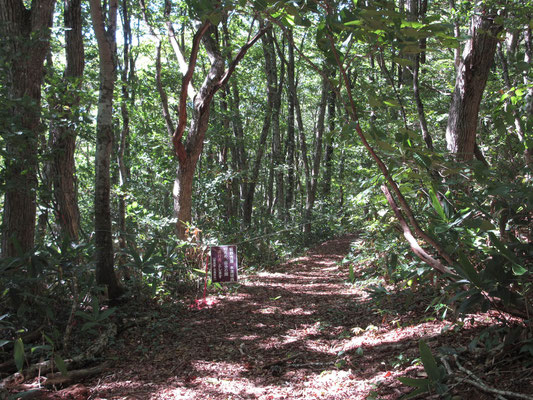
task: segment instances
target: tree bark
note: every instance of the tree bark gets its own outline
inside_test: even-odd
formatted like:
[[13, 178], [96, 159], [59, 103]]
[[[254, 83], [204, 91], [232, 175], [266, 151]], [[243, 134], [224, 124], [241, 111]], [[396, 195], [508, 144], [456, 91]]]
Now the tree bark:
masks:
[[[272, 161], [269, 182], [269, 212], [273, 212], [276, 208], [279, 216], [283, 215], [285, 209], [284, 186], [284, 174], [282, 169], [283, 159], [281, 148], [281, 137], [280, 122], [281, 100], [282, 90], [284, 78], [284, 64], [281, 62], [278, 84], [274, 96], [274, 100], [272, 110]], [[272, 53], [273, 70], [277, 79], [277, 71], [274, 44], [274, 38], [271, 30], [266, 35]], [[275, 182], [275, 193], [272, 189], [272, 182]]]
[[293, 34], [292, 30], [287, 30], [288, 40], [288, 59], [287, 70], [288, 90], [287, 94], [288, 106], [287, 124], [286, 153], [286, 161], [288, 166], [286, 194], [285, 201], [285, 219], [288, 220], [289, 215], [289, 211], [292, 206], [294, 199], [294, 192], [295, 178], [294, 173], [295, 167], [294, 163], [295, 143], [295, 98], [296, 94], [295, 85], [295, 74], [294, 47], [291, 43], [293, 42]]
[[[128, 188], [128, 184], [130, 177], [130, 172], [126, 162], [126, 156], [129, 143], [130, 123], [129, 107], [134, 104], [133, 85], [135, 74], [135, 61], [131, 53], [132, 38], [131, 27], [131, 16], [127, 0], [122, 0], [122, 5], [121, 10], [122, 14], [123, 36], [124, 45], [123, 52], [123, 59], [121, 75], [121, 86], [122, 94], [121, 105], [122, 127], [119, 140], [117, 155], [117, 159], [119, 178], [118, 213], [119, 246], [122, 252], [127, 248], [126, 199]], [[130, 272], [125, 266], [126, 260], [124, 256], [119, 256], [117, 261], [119, 268], [123, 271], [125, 280], [130, 280]]]
[[41, 84], [43, 76], [43, 66], [49, 46], [50, 30], [55, 0], [32, 0], [30, 9], [26, 9], [22, 0], [1, 0], [0, 5], [0, 43], [6, 58], [3, 63], [7, 66], [6, 74], [7, 100], [12, 119], [4, 126], [6, 147], [5, 172], [6, 186], [4, 204], [2, 246], [2, 257], [18, 256], [19, 251], [28, 252], [34, 245], [35, 224], [36, 220], [37, 156], [38, 141], [41, 128], [40, 120], [41, 98]]
[[116, 26], [118, 6], [118, 0], [110, 0], [107, 10], [103, 10], [100, 0], [90, 0], [90, 8], [92, 21], [98, 45], [100, 72], [100, 82], [96, 134], [95, 177], [95, 197], [94, 201], [95, 229], [96, 279], [98, 284], [107, 287], [107, 295], [111, 300], [121, 296], [122, 290], [115, 275], [110, 203], [110, 160], [113, 138], [113, 96], [116, 79]]
[[446, 133], [447, 148], [459, 160], [467, 161], [473, 159], [476, 141], [476, 134], [480, 104], [498, 42], [498, 35], [504, 27], [495, 22], [495, 14], [490, 13], [486, 10], [482, 10], [471, 18], [470, 38], [464, 49], [461, 61], [457, 70], [455, 87], [451, 102]]
[[76, 135], [73, 111], [79, 106], [80, 100], [79, 91], [81, 87], [85, 61], [82, 29], [81, 0], [64, 0], [65, 39], [66, 45], [66, 67], [64, 73], [65, 85], [64, 89], [65, 93], [69, 93], [66, 100], [61, 100], [55, 107], [57, 113], [62, 116], [60, 120], [52, 121], [51, 128], [52, 164], [52, 176], [57, 218], [64, 236], [73, 241], [78, 241], [80, 212], [79, 213], [74, 153], [75, 153]]

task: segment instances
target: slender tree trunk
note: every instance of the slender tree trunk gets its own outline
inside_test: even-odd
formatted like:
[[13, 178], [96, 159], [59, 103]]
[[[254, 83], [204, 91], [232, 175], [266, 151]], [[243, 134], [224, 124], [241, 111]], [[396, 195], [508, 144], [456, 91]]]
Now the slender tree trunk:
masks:
[[331, 184], [333, 173], [333, 153], [334, 149], [333, 147], [335, 123], [336, 93], [330, 87], [327, 101], [328, 121], [328, 131], [325, 149], [324, 160], [325, 165], [323, 187], [322, 191], [324, 196], [329, 196], [331, 192]]
[[476, 134], [480, 104], [498, 42], [498, 35], [503, 27], [495, 23], [495, 16], [485, 10], [473, 16], [471, 22], [470, 34], [471, 38], [466, 44], [460, 64], [457, 70], [455, 89], [453, 94], [449, 111], [449, 116], [446, 133], [447, 149], [460, 160], [471, 160], [474, 156], [476, 141]]
[[[296, 118], [298, 125], [301, 158], [304, 169], [305, 181], [305, 185], [302, 185], [301, 192], [302, 199], [306, 198], [306, 203], [308, 194], [311, 192], [311, 169], [309, 160], [307, 143], [305, 135], [305, 130], [304, 126], [299, 102], [297, 94], [297, 85], [295, 85], [295, 106]], [[305, 223], [303, 229], [306, 240], [309, 238], [311, 231], [311, 224], [310, 220], [312, 212], [312, 207], [309, 213], [306, 205], [302, 214], [303, 219]]]
[[52, 155], [51, 167], [57, 218], [64, 236], [74, 241], [78, 241], [80, 212], [78, 207], [75, 162], [74, 154], [77, 133], [72, 124], [74, 118], [73, 111], [79, 106], [80, 98], [78, 92], [81, 87], [85, 61], [82, 29], [81, 0], [64, 0], [64, 10], [66, 53], [66, 66], [64, 74], [65, 82], [64, 93], [69, 93], [66, 100], [62, 100], [56, 106], [56, 111], [62, 118], [52, 122], [50, 133], [51, 137]]
[[419, 88], [419, 81], [420, 59], [420, 55], [416, 55], [414, 61], [413, 71], [412, 78], [413, 88], [413, 92], [417, 108], [418, 115], [419, 119], [419, 123], [422, 134], [423, 139], [428, 149], [433, 150], [433, 141], [428, 129], [424, 108], [421, 98]]
[[[247, 153], [244, 144], [244, 131], [241, 114], [240, 113], [240, 95], [237, 82], [236, 80], [232, 80], [231, 85], [231, 92], [228, 98], [230, 111], [232, 115], [231, 121], [232, 129], [234, 137], [233, 156], [236, 166], [236, 170], [241, 173], [242, 173], [248, 169]], [[235, 194], [239, 199], [244, 199], [246, 194], [246, 181], [241, 178], [235, 180], [236, 182], [236, 187], [234, 188]], [[239, 213], [244, 213], [244, 207]]]
[[[274, 102], [272, 110], [272, 169], [275, 185], [275, 197], [272, 198], [270, 205], [270, 212], [274, 211], [274, 209], [277, 209], [278, 215], [282, 216], [285, 211], [284, 184], [284, 175], [282, 167], [283, 163], [283, 157], [281, 145], [281, 134], [280, 123], [281, 101], [284, 76], [284, 64], [280, 63], [279, 81], [277, 87], [274, 97]], [[272, 30], [267, 33], [269, 37], [270, 45], [272, 49], [273, 58], [273, 64], [275, 65], [276, 61], [274, 49], [274, 40]]]
[[248, 227], [251, 223], [252, 219], [253, 201], [258, 180], [261, 163], [267, 138], [271, 127], [272, 113], [277, 93], [276, 63], [275, 63], [273, 42], [267, 34], [262, 37], [262, 46], [265, 62], [265, 73], [267, 80], [267, 102], [262, 127], [261, 133], [256, 153], [255, 162], [247, 182], [243, 208], [243, 226]]
[[[523, 128], [519, 113], [512, 105], [508, 99], [506, 99], [507, 107], [513, 107], [512, 110], [515, 126], [515, 133], [519, 140], [525, 147], [524, 152], [524, 158], [527, 165], [532, 165], [532, 156], [531, 149], [527, 147], [526, 140], [526, 135]], [[500, 42], [498, 46], [498, 57], [499, 57], [502, 69], [502, 75], [506, 89], [510, 91], [513, 85], [512, 85], [509, 73], [507, 58], [504, 53]]]
[[18, 256], [18, 249], [23, 252], [29, 251], [34, 245], [36, 212], [37, 166], [38, 168], [37, 152], [40, 130], [41, 88], [44, 61], [48, 52], [50, 31], [55, 0], [32, 0], [30, 9], [26, 9], [22, 0], [1, 0], [0, 5], [0, 43], [6, 58], [3, 63], [5, 67], [8, 106], [13, 117], [2, 129], [11, 134], [5, 136], [5, 179], [7, 183], [5, 192], [2, 237], [2, 257]]
[[[233, 211], [237, 216], [242, 217], [243, 213], [243, 208], [241, 205], [244, 199], [245, 193], [245, 184], [241, 174], [247, 170], [247, 154], [244, 145], [244, 130], [240, 110], [240, 97], [237, 80], [233, 79], [228, 87], [224, 88], [224, 94], [226, 111], [230, 111], [225, 116], [224, 120], [227, 125], [226, 129], [232, 131], [234, 137], [231, 141], [232, 167], [234, 171], [240, 174], [232, 178], [231, 186], [232, 197], [234, 201], [233, 206]], [[222, 20], [223, 36], [223, 44], [225, 48], [230, 49], [230, 37], [228, 27], [228, 16], [225, 12]], [[230, 56], [225, 61], [229, 61]]]
[[[120, 191], [118, 197], [118, 218], [119, 240], [119, 246], [122, 252], [127, 248], [126, 198], [128, 189], [128, 182], [130, 178], [129, 170], [126, 161], [126, 155], [128, 146], [130, 130], [130, 121], [129, 108], [134, 102], [133, 87], [135, 72], [134, 58], [131, 53], [132, 40], [131, 25], [131, 16], [129, 8], [128, 0], [122, 0], [122, 5], [121, 10], [122, 14], [123, 36], [124, 45], [123, 50], [123, 59], [121, 75], [121, 85], [122, 95], [121, 104], [122, 128], [120, 134], [117, 157]], [[125, 257], [119, 256], [117, 261], [119, 268], [123, 271], [125, 280], [130, 280], [130, 272], [125, 266], [126, 262]]]
[[118, 6], [118, 0], [110, 0], [107, 11], [103, 9], [100, 0], [90, 0], [90, 8], [93, 27], [97, 39], [100, 63], [100, 87], [96, 133], [95, 178], [95, 198], [94, 202], [95, 214], [96, 282], [107, 287], [107, 294], [110, 299], [116, 299], [122, 292], [114, 271], [114, 254], [113, 250], [110, 199], [110, 161], [113, 138], [113, 96], [116, 79], [116, 26]]
[[[457, 46], [454, 51], [454, 64], [456, 72], [459, 68], [461, 63], [461, 50], [459, 46]], [[454, 38], [459, 39], [461, 34], [459, 21], [457, 16], [455, 16], [454, 19]], [[449, 5], [454, 14], [458, 12], [455, 4], [455, 0], [449, 0]]]
[[288, 221], [289, 212], [294, 200], [294, 190], [295, 180], [294, 171], [295, 167], [294, 163], [295, 143], [295, 97], [296, 93], [295, 86], [295, 73], [294, 56], [293, 35], [292, 30], [287, 30], [288, 40], [288, 61], [287, 68], [288, 90], [288, 107], [287, 126], [286, 151], [286, 161], [288, 166], [287, 183], [285, 203], [285, 217]]
[[305, 218], [304, 233], [307, 239], [305, 240], [309, 240], [311, 232], [311, 220], [316, 194], [320, 169], [320, 163], [322, 159], [322, 141], [325, 128], [325, 116], [329, 90], [329, 86], [327, 80], [323, 77], [322, 82], [321, 95], [321, 99], [319, 104], [317, 121], [315, 131], [314, 147], [312, 169], [311, 185], [307, 192], [305, 210]]

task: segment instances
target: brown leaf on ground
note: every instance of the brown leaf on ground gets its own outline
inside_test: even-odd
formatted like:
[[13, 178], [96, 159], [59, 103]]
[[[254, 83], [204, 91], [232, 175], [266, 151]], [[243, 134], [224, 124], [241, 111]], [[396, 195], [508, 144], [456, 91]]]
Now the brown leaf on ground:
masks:
[[[364, 287], [348, 284], [348, 268], [341, 263], [356, 236], [350, 235], [318, 245], [303, 256], [256, 274], [241, 272], [239, 288], [209, 297], [209, 306], [200, 310], [188, 307], [194, 301], [165, 308], [153, 306], [143, 312], [154, 312], [150, 325], [129, 329], [119, 338], [124, 342], [114, 347], [110, 355], [117, 358], [114, 367], [89, 383], [91, 399], [196, 399], [200, 400], [255, 399], [265, 400], [278, 399], [397, 399], [410, 390], [397, 380], [398, 376], [424, 377], [419, 360], [418, 341], [422, 338], [434, 349], [440, 346], [465, 346], [483, 328], [496, 323], [496, 318], [489, 313], [475, 315], [468, 319], [459, 331], [446, 330], [453, 322], [435, 319], [426, 309], [431, 299], [420, 292], [391, 293], [378, 313]], [[512, 377], [517, 371], [509, 367], [509, 371], [496, 374], [487, 371], [483, 378], [497, 385], [507, 385], [509, 390], [515, 390]], [[475, 399], [492, 398], [467, 386], [454, 388], [462, 394]], [[520, 392], [533, 392], [530, 379], [517, 384]]]

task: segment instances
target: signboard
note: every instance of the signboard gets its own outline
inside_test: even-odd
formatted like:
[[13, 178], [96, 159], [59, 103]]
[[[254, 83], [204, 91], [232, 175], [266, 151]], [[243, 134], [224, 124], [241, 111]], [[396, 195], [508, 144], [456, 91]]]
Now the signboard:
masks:
[[227, 246], [212, 246], [210, 249], [210, 253], [212, 280], [214, 282], [236, 282], [238, 279], [238, 271], [237, 248], [235, 245], [229, 245]]

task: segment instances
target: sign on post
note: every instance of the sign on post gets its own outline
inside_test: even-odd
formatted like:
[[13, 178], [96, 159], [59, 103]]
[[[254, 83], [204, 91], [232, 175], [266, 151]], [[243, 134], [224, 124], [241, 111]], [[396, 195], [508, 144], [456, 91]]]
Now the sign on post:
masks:
[[210, 252], [212, 282], [236, 282], [238, 279], [238, 272], [237, 249], [236, 245], [228, 245], [226, 246], [212, 246]]

